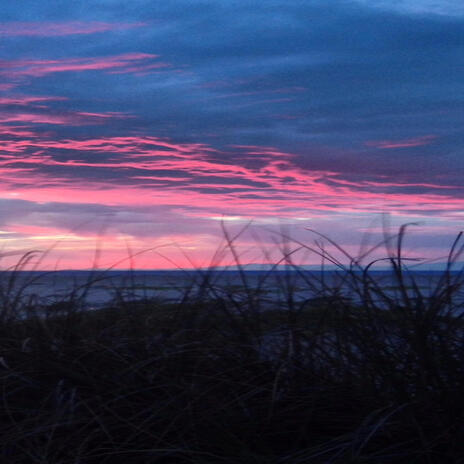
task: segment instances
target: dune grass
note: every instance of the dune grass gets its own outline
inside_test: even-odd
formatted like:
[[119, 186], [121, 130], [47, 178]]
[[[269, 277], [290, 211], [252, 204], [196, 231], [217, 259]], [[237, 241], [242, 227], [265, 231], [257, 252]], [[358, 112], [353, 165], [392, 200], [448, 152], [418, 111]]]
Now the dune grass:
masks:
[[[272, 271], [253, 287], [237, 257], [242, 288], [220, 288], [207, 271], [198, 271], [197, 283], [176, 303], [159, 300], [129, 301], [120, 294], [108, 308], [86, 312], [75, 293], [61, 303], [61, 307], [45, 308], [24, 295], [18, 272], [2, 282], [0, 322], [0, 379], [3, 399], [0, 408], [0, 439], [1, 461], [10, 464], [176, 463], [285, 464], [320, 463], [464, 463], [464, 379], [463, 270], [455, 267], [463, 253], [462, 234], [452, 244], [446, 268], [428, 295], [414, 280], [402, 255], [403, 226], [395, 238], [395, 247], [389, 239], [386, 260], [390, 265], [396, 293], [382, 287], [372, 275], [372, 262], [351, 257], [328, 239], [328, 243], [346, 255], [348, 264], [341, 264], [328, 250], [294, 242], [281, 259], [292, 269], [280, 277], [281, 298], [272, 307], [261, 302], [267, 279], [274, 278]], [[319, 275], [304, 272], [291, 262], [292, 250], [304, 247], [340, 267], [343, 288], [350, 288], [357, 298], [348, 300], [339, 287], [328, 286]], [[307, 298], [295, 298], [295, 275], [307, 285]], [[235, 254], [234, 241], [226, 235], [226, 247]], [[24, 270], [25, 257], [15, 271]]]

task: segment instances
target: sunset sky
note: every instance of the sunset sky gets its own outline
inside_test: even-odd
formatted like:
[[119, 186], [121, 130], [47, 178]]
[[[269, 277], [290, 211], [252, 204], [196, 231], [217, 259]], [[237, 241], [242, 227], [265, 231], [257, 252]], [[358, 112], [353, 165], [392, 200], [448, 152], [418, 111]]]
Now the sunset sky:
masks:
[[[389, 213], [392, 227], [408, 222], [417, 222], [408, 241], [412, 255], [426, 258], [444, 256], [464, 221], [464, 4], [459, 1], [405, 0], [260, 0], [85, 0], [2, 1], [0, 5], [0, 249], [2, 269], [28, 250], [52, 250], [42, 261], [41, 268], [91, 268], [97, 246], [103, 251], [98, 265], [128, 268], [127, 254], [158, 247], [135, 258], [137, 268], [165, 268], [207, 264], [221, 240], [221, 219], [232, 234], [252, 220], [251, 232], [242, 236], [244, 246], [253, 247], [255, 233], [262, 237], [262, 245], [270, 247], [282, 228], [304, 242], [314, 241], [308, 227], [329, 235], [355, 254], [365, 234], [373, 243], [382, 236], [381, 213]], [[243, 256], [244, 262], [259, 262], [252, 249]]]

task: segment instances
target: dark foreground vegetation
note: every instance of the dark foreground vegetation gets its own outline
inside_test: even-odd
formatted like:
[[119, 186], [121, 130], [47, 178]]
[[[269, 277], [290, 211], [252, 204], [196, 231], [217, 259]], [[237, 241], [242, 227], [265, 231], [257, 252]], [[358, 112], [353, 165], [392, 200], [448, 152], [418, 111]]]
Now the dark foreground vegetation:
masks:
[[[112, 306], [98, 311], [84, 311], [72, 295], [58, 307], [37, 309], [37, 304], [12, 291], [11, 276], [2, 286], [0, 337], [0, 379], [3, 399], [0, 404], [0, 463], [17, 464], [187, 463], [274, 464], [325, 463], [464, 463], [464, 336], [461, 270], [455, 268], [463, 247], [459, 236], [449, 254], [447, 267], [429, 296], [416, 286], [400, 253], [404, 228], [396, 238], [395, 252], [387, 252], [396, 289], [394, 296], [371, 279], [370, 266], [348, 256], [350, 263], [343, 268], [345, 283], [358, 297], [355, 303], [342, 295], [339, 288], [328, 288], [315, 276], [307, 275], [308, 299], [295, 299], [291, 278], [300, 272], [297, 267], [281, 281], [283, 298], [273, 309], [260, 303], [260, 288], [250, 288], [243, 272], [243, 288], [231, 291], [216, 288], [205, 273], [198, 275], [204, 280], [178, 303], [116, 299]], [[322, 248], [310, 248], [334, 263], [336, 259]], [[285, 251], [284, 262], [291, 265], [291, 251]]]

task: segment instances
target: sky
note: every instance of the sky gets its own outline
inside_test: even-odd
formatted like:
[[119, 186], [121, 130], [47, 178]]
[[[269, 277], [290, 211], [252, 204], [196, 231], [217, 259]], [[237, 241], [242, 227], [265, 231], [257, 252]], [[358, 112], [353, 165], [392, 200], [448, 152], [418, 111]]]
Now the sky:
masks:
[[[459, 0], [265, 0], [131, 0], [43, 1], [0, 2], [0, 268], [11, 266], [28, 250], [46, 251], [37, 264], [43, 269], [85, 269], [93, 266], [150, 269], [199, 266], [217, 263], [225, 228], [232, 237], [247, 227], [237, 240], [242, 263], [273, 261], [290, 238], [313, 247], [319, 238], [309, 228], [328, 235], [353, 256], [366, 244], [381, 241], [387, 222], [392, 231], [403, 223], [413, 223], [404, 246], [411, 257], [427, 259], [445, 257], [464, 220], [464, 6]], [[309, 252], [300, 258], [302, 263], [318, 262], [318, 256]]]

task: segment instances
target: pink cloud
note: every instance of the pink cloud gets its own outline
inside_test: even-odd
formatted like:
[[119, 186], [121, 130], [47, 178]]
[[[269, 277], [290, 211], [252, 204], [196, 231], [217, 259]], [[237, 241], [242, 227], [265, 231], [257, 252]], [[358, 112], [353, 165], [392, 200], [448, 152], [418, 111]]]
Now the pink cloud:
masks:
[[107, 112], [103, 113], [91, 112], [83, 112], [79, 111], [74, 114], [85, 117], [98, 118], [108, 119], [109, 118], [123, 118], [134, 117], [131, 115], [126, 114], [128, 113], [116, 112]]
[[132, 23], [118, 23], [73, 21], [59, 22], [37, 22], [35, 21], [21, 22], [8, 22], [0, 23], [0, 36], [18, 36], [41, 37], [54, 37], [81, 34], [91, 34], [112, 31], [119, 31], [146, 26], [148, 24], [142, 22]]
[[34, 104], [52, 101], [62, 101], [68, 99], [64, 97], [50, 96], [36, 96], [18, 95], [8, 97], [0, 97], [0, 105], [9, 106], [28, 106], [32, 105], [36, 106], [43, 107], [43, 105], [36, 105]]
[[[243, 148], [243, 154], [257, 153], [261, 156], [262, 165], [258, 168], [248, 168], [234, 163], [232, 155], [222, 162], [215, 161], [217, 152], [202, 144], [184, 144], [153, 137], [134, 136], [55, 140], [50, 138], [10, 141], [17, 142], [12, 154], [5, 154], [0, 161], [0, 198], [12, 198], [26, 200], [36, 203], [57, 203], [68, 204], [72, 215], [73, 205], [92, 204], [120, 208], [124, 211], [137, 211], [151, 217], [151, 208], [161, 208], [176, 215], [175, 229], [189, 226], [189, 234], [174, 233], [158, 235], [155, 215], [153, 219], [153, 235], [138, 234], [138, 226], [120, 233], [111, 230], [103, 237], [104, 255], [101, 266], [110, 265], [127, 257], [126, 241], [129, 240], [133, 249], [140, 250], [156, 246], [181, 267], [190, 267], [189, 261], [171, 243], [175, 241], [189, 250], [189, 257], [198, 264], [205, 263], [219, 240], [213, 235], [207, 235], [194, 228], [205, 221], [211, 222], [210, 228], [216, 233], [214, 222], [224, 213], [229, 217], [264, 220], [305, 217], [320, 218], [330, 217], [332, 212], [357, 214], [372, 211], [388, 210], [407, 215], [411, 208], [426, 215], [431, 211], [448, 216], [461, 209], [462, 199], [444, 194], [378, 193], [358, 188], [367, 184], [353, 182], [336, 185], [325, 183], [338, 178], [341, 173], [305, 170], [294, 165], [292, 154], [266, 147]], [[56, 246], [61, 268], [85, 268], [91, 266], [98, 238], [96, 233], [69, 231], [62, 227], [37, 224], [37, 215], [11, 223], [2, 229], [19, 234], [16, 241], [9, 236], [4, 238], [4, 245], [19, 249]], [[140, 268], [164, 268], [176, 267], [156, 254], [148, 254], [147, 260], [137, 260], [136, 266]], [[68, 166], [73, 172], [73, 181], [42, 170], [43, 166]], [[101, 177], [91, 181], [84, 175], [79, 177], [79, 169], [88, 167], [103, 170]], [[109, 180], [114, 172], [124, 173], [129, 170], [140, 170], [140, 176], [133, 173], [120, 177], [117, 183]], [[60, 160], [53, 158], [47, 147], [60, 149]], [[269, 187], [254, 187], [249, 182], [263, 182]], [[46, 264], [52, 268], [55, 262], [49, 258]], [[87, 153], [88, 162], [81, 160], [83, 153]], [[126, 260], [117, 266], [123, 268], [128, 266]], [[181, 221], [196, 221], [187, 226]], [[68, 153], [68, 159], [63, 160], [63, 153]], [[147, 170], [157, 171], [150, 176]], [[219, 180], [210, 181], [211, 175]], [[179, 176], [168, 175], [175, 171]], [[159, 173], [164, 170], [166, 178]], [[209, 181], [201, 182], [207, 176]]]
[[282, 159], [287, 159], [296, 157], [292, 154], [280, 151], [273, 147], [262, 146], [248, 145], [240, 145], [236, 144], [234, 145], [229, 145], [233, 148], [238, 148], [245, 151], [246, 155], [253, 155], [253, 159], [256, 159], [256, 157], [262, 157], [267, 158], [276, 157]]
[[16, 112], [0, 112], [0, 123], [9, 123], [14, 122], [40, 124], [67, 125], [76, 126], [99, 124], [106, 119], [125, 119], [133, 116], [124, 113], [114, 112], [100, 113], [74, 112], [68, 111], [61, 114], [49, 112], [47, 114], [43, 113], [28, 113], [24, 112], [20, 113]]
[[4, 227], [4, 230], [9, 231], [16, 234], [25, 235], [55, 234], [59, 232], [63, 232], [63, 229], [55, 227], [34, 225], [26, 224], [15, 224], [14, 227], [10, 225]]
[[15, 83], [0, 83], [0, 91], [5, 91], [10, 90], [18, 85]]
[[[462, 200], [452, 186], [417, 182], [412, 186], [428, 188], [426, 193], [417, 194], [408, 189], [412, 185], [389, 181], [351, 181], [343, 179], [343, 173], [303, 169], [295, 164], [295, 155], [270, 147], [248, 146], [235, 147], [230, 153], [222, 153], [204, 144], [177, 143], [171, 140], [148, 136], [131, 136], [58, 139], [38, 134], [34, 137], [7, 135], [9, 139], [1, 141], [0, 172], [0, 197], [21, 199], [34, 202], [102, 205], [133, 210], [159, 208], [187, 217], [216, 218], [225, 213], [234, 217], [263, 219], [329, 216], [332, 212], [358, 214], [368, 212], [391, 211], [397, 214], [424, 214], [449, 215], [462, 209]], [[248, 167], [247, 159], [260, 159], [259, 166]], [[99, 175], [89, 178], [89, 168]], [[59, 157], [53, 155], [58, 149]]]
[[[18, 137], [35, 138], [38, 136], [37, 133], [31, 130], [28, 130], [22, 126], [18, 126], [6, 125], [0, 124], [0, 137], [4, 136], [5, 137]], [[0, 138], [0, 143], [3, 144], [6, 142]], [[15, 146], [17, 142], [10, 142]]]
[[[10, 141], [4, 150], [11, 153], [25, 153], [22, 157], [7, 158], [0, 162], [3, 169], [14, 168], [19, 161], [39, 171], [33, 176], [20, 176], [18, 172], [3, 176], [5, 186], [23, 184], [19, 190], [20, 198], [46, 202], [55, 201], [58, 197], [62, 202], [113, 205], [164, 205], [168, 207], [184, 207], [195, 199], [195, 204], [207, 214], [218, 215], [227, 210], [230, 214], [253, 216], [293, 216], [299, 211], [336, 211], [361, 212], [373, 209], [392, 208], [406, 212], [411, 209], [420, 210], [453, 211], [463, 203], [461, 199], [445, 194], [418, 194], [388, 192], [388, 186], [401, 187], [393, 183], [375, 183], [375, 187], [384, 187], [386, 191], [378, 192], [358, 189], [369, 187], [373, 183], [337, 182], [339, 173], [326, 171], [311, 171], [302, 169], [292, 164], [291, 155], [267, 148], [250, 147], [248, 155], [259, 154], [265, 165], [259, 168], [249, 168], [229, 162], [216, 162], [202, 144], [180, 144], [152, 137], [110, 137], [97, 139], [56, 141], [52, 140]], [[125, 173], [132, 169], [131, 174], [123, 175], [115, 186], [102, 174], [101, 179], [94, 181], [79, 179], [79, 168], [90, 167]], [[38, 170], [40, 166], [60, 166], [72, 168], [75, 181], [72, 186], [64, 179], [49, 177]], [[110, 158], [97, 158], [87, 161], [73, 158], [78, 154], [86, 151], [95, 153], [117, 155]], [[50, 147], [69, 151], [69, 160], [57, 160], [46, 152]], [[423, 184], [433, 189], [434, 184]], [[141, 171], [140, 175], [133, 174], [136, 170]], [[170, 147], [168, 152], [160, 147]], [[148, 171], [156, 171], [151, 177]], [[202, 178], [208, 178], [208, 182], [202, 182]], [[155, 188], [162, 183], [163, 189]]]
[[434, 135], [427, 135], [423, 136], [414, 138], [398, 140], [397, 141], [389, 140], [368, 141], [364, 143], [367, 146], [382, 149], [390, 149], [411, 147], [422, 146], [431, 144], [438, 136]]
[[463, 186], [450, 185], [436, 184], [416, 182], [391, 182], [386, 180], [382, 182], [370, 181], [366, 180], [357, 182], [349, 181], [345, 179], [331, 179], [331, 181], [337, 184], [351, 186], [360, 188], [365, 187], [381, 187], [385, 188], [392, 187], [404, 187], [402, 188], [411, 187], [420, 187], [432, 189], [464, 189]]
[[[218, 238], [212, 235], [184, 233], [175, 233], [142, 239], [132, 235], [120, 233], [116, 230], [106, 231], [103, 237], [96, 234], [82, 232], [78, 229], [74, 231], [52, 226], [30, 226], [22, 224], [14, 223], [4, 229], [11, 231], [12, 236], [0, 237], [0, 242], [4, 248], [0, 255], [1, 259], [2, 269], [15, 265], [18, 260], [18, 256], [32, 249], [52, 250], [41, 263], [40, 269], [84, 269], [93, 267], [95, 259], [95, 251], [98, 246], [103, 254], [97, 263], [101, 269], [112, 267], [116, 269], [127, 269], [130, 264], [127, 245], [128, 241], [134, 251], [149, 250], [133, 258], [136, 268], [143, 269], [175, 269], [179, 266], [183, 268], [192, 267], [191, 261], [195, 261], [198, 265], [207, 264], [213, 248], [219, 244]], [[10, 252], [14, 248], [17, 252]], [[188, 257], [183, 253], [188, 252]]]
[[[0, 110], [0, 134], [18, 136], [22, 133], [25, 136], [33, 137], [35, 133], [24, 131], [20, 132], [18, 127], [14, 128], [8, 125], [15, 122], [21, 123], [81, 126], [86, 125], [100, 124], [109, 119], [123, 119], [132, 118], [133, 116], [129, 114], [121, 112], [93, 112], [62, 110], [59, 111], [51, 108], [41, 103], [68, 100], [64, 97], [54, 96], [15, 95], [8, 97], [0, 97], [0, 107], [5, 107], [4, 111]], [[25, 112], [23, 108], [29, 108]]]
[[159, 55], [143, 53], [128, 53], [119, 55], [102, 57], [74, 58], [69, 58], [57, 60], [33, 59], [4, 60], [0, 61], [0, 68], [3, 68], [0, 75], [12, 79], [26, 76], [39, 77], [54, 73], [65, 72], [102, 71], [110, 72], [115, 71], [123, 73], [148, 72], [155, 69], [164, 68], [170, 66], [166, 63], [160, 62], [152, 62], [159, 57]]

